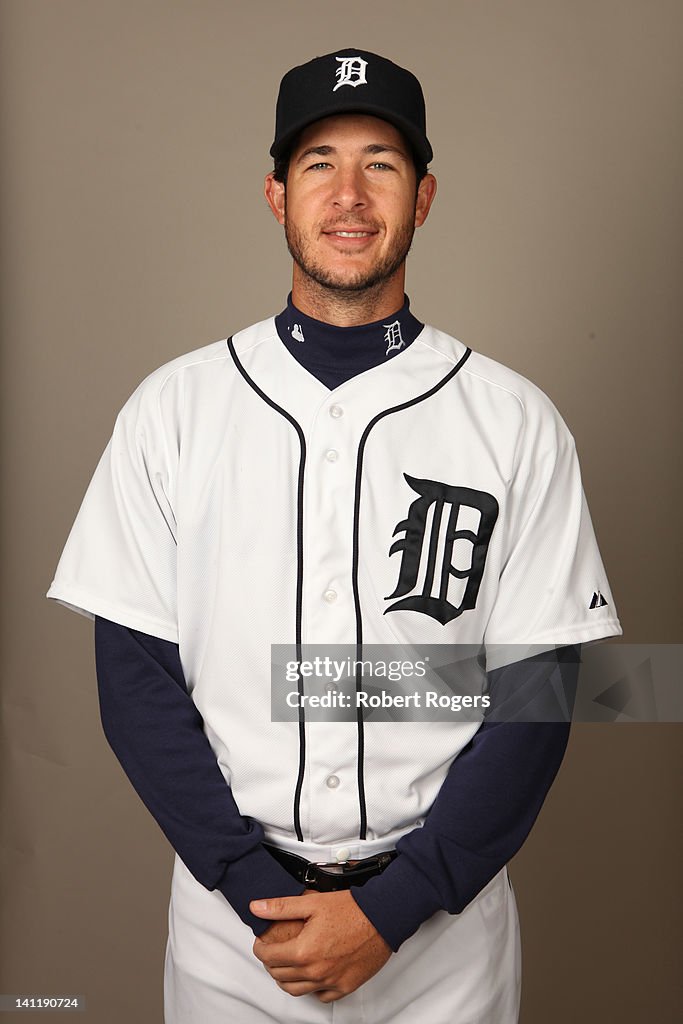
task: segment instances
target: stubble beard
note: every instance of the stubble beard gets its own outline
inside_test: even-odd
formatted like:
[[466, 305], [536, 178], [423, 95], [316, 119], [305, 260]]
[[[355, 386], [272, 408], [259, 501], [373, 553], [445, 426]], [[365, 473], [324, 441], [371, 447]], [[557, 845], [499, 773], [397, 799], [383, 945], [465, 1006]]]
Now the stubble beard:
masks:
[[[303, 274], [322, 288], [331, 290], [338, 295], [346, 294], [356, 296], [360, 293], [378, 289], [393, 277], [403, 264], [410, 250], [414, 233], [414, 218], [410, 217], [402, 224], [391, 248], [377, 264], [364, 271], [359, 271], [354, 275], [333, 272], [315, 260], [311, 252], [311, 245], [296, 227], [285, 219], [285, 235], [289, 253]], [[353, 226], [358, 229], [357, 219]]]

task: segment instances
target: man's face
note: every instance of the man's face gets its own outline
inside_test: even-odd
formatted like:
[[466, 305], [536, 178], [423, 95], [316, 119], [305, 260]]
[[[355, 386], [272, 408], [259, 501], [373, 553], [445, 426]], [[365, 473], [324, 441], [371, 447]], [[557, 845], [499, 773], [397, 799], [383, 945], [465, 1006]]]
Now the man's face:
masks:
[[389, 123], [371, 116], [351, 114], [326, 118], [304, 129], [291, 155], [286, 189], [270, 177], [265, 190], [274, 213], [285, 227], [287, 243], [295, 264], [295, 272], [335, 291], [360, 292], [388, 280], [403, 268], [415, 228], [425, 220], [434, 191], [432, 175], [423, 180], [416, 195], [416, 176], [411, 154], [400, 132]]

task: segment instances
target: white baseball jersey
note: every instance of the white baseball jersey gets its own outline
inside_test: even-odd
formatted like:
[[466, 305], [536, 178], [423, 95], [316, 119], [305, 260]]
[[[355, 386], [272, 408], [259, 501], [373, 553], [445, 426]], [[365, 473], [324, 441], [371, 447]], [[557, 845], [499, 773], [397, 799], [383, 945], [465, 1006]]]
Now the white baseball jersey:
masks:
[[147, 377], [122, 409], [71, 532], [48, 596], [75, 608], [178, 643], [186, 679], [222, 771], [242, 812], [262, 822], [268, 839], [291, 848], [297, 838], [329, 848], [354, 846], [355, 856], [388, 848], [425, 818], [454, 759], [476, 732], [479, 723], [401, 722], [401, 743], [391, 722], [365, 723], [363, 764], [359, 773], [357, 723], [315, 723], [306, 728], [304, 743], [297, 724], [270, 721], [271, 643], [558, 645], [584, 642], [622, 633], [586, 506], [573, 438], [551, 401], [528, 380], [428, 325], [407, 350], [330, 391], [289, 355], [270, 319], [174, 360]]
[[[168, 363], [145, 380], [122, 409], [66, 545], [49, 596], [84, 611], [178, 643], [186, 679], [226, 778], [242, 812], [258, 819], [271, 834], [292, 833], [299, 754], [298, 726], [270, 721], [270, 645], [355, 643], [570, 644], [621, 633], [585, 502], [573, 439], [549, 398], [524, 378], [429, 326], [405, 352], [330, 391], [290, 357], [269, 320]], [[405, 831], [428, 812], [452, 759], [471, 737], [479, 724], [403, 723], [404, 741], [397, 750], [391, 723], [366, 723], [365, 788], [368, 839]], [[304, 784], [297, 810], [305, 840], [326, 844], [359, 837], [355, 724], [316, 724], [307, 737]], [[269, 756], [253, 757], [256, 742]], [[606, 602], [590, 608], [595, 592]]]

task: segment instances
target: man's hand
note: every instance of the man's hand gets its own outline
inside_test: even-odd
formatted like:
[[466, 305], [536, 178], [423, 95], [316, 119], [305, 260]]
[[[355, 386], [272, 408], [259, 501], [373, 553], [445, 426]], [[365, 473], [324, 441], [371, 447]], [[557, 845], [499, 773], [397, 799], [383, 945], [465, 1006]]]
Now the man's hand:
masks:
[[259, 940], [263, 943], [269, 945], [286, 942], [294, 938], [299, 934], [305, 923], [303, 919], [279, 921], [273, 923], [259, 936]]
[[[296, 996], [313, 993], [324, 1003], [335, 1001], [354, 991], [381, 969], [390, 957], [391, 949], [360, 909], [349, 891], [322, 893], [308, 891], [300, 896], [253, 901], [250, 906], [253, 915], [278, 922], [254, 942], [253, 951], [277, 983], [286, 992]], [[279, 932], [269, 933], [283, 925], [300, 925], [304, 923], [297, 934], [278, 942]]]
[[[295, 938], [299, 933], [305, 923], [303, 919], [274, 921], [259, 937], [261, 941], [270, 944], [284, 942], [291, 938]], [[316, 890], [304, 889], [304, 894], [312, 893]]]

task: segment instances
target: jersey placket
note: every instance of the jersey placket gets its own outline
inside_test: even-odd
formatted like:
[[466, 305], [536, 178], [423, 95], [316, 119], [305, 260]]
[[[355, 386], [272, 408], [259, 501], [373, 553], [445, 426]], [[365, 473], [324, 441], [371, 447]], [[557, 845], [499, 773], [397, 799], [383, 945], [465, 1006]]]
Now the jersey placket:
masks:
[[[333, 393], [319, 408], [313, 420], [307, 442], [308, 457], [304, 490], [304, 533], [305, 539], [303, 645], [316, 645], [314, 654], [339, 659], [355, 656], [356, 624], [352, 582], [352, 559], [354, 492], [356, 458], [360, 429], [346, 398]], [[303, 790], [309, 801], [308, 811], [302, 810], [301, 821], [310, 828], [310, 839], [315, 842], [334, 842], [358, 837], [359, 821], [357, 774], [358, 731], [356, 721], [334, 721], [340, 717], [333, 708], [330, 714], [331, 721], [309, 721], [307, 728], [307, 787]], [[329, 692], [349, 694], [349, 686], [315, 678], [304, 686], [305, 691], [320, 693]]]

